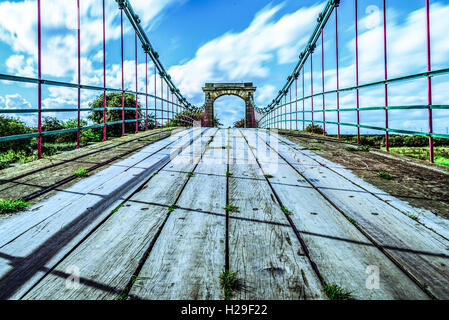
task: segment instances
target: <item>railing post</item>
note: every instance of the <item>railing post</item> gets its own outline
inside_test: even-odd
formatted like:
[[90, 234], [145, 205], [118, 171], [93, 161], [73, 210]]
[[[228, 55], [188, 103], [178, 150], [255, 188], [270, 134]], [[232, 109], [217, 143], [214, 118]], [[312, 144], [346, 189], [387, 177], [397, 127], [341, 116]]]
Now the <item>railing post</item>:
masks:
[[159, 128], [158, 127], [157, 122], [157, 70], [155, 62], [154, 65], [154, 109], [155, 115], [154, 113], [155, 123], [155, 129]]
[[311, 110], [312, 130], [312, 135], [314, 132], [314, 100], [313, 93], [314, 95], [313, 86], [313, 50], [312, 50], [310, 55], [311, 73]]
[[338, 35], [338, 7], [335, 7], [335, 25], [336, 45], [336, 71], [337, 91], [337, 134], [339, 140], [340, 138], [340, 110], [339, 112], [340, 106], [339, 77], [339, 56]]
[[358, 44], [358, 2], [359, 1], [355, 0], [355, 39], [356, 61], [356, 83], [357, 89], [356, 89], [357, 111], [357, 143], [359, 144], [361, 143], [360, 134], [360, 114], [359, 110], [360, 106], [359, 91], [359, 65]]
[[290, 130], [292, 130], [292, 104], [292, 89], [291, 84], [289, 88], [290, 100]]
[[104, 79], [103, 83], [104, 87], [103, 96], [103, 126], [104, 124], [103, 131], [103, 141], [107, 141], [107, 135], [106, 114], [107, 110], [106, 91], [106, 44], [105, 23], [105, 0], [102, 1], [103, 13], [103, 75]]
[[303, 64], [302, 73], [302, 99], [303, 109], [302, 113], [303, 117], [303, 131], [305, 131], [305, 67]]
[[[386, 12], [386, 0], [383, 0], [383, 10], [384, 32], [384, 71], [385, 81], [389, 80], [388, 79], [388, 71], [387, 50], [387, 33]], [[390, 151], [389, 146], [389, 134], [388, 130], [389, 126], [389, 119], [388, 108], [387, 108], [389, 104], [388, 97], [388, 84], [389, 83], [385, 82], [385, 126], [386, 130], [385, 135], [385, 139], [386, 151], [388, 152]]]
[[120, 8], [121, 18], [121, 62], [122, 90], [122, 136], [126, 135], [125, 134], [125, 105], [124, 86], [124, 59], [123, 30], [123, 10], [124, 9]]
[[298, 97], [298, 90], [297, 81], [298, 77], [299, 76], [295, 75], [295, 120], [296, 126], [295, 124], [296, 130], [297, 132], [298, 130]]
[[78, 123], [77, 121], [78, 126], [77, 135], [77, 147], [75, 148], [79, 149], [80, 147], [80, 129], [81, 123], [80, 118], [81, 96], [81, 87], [80, 89], [81, 83], [81, 48], [80, 27], [80, 0], [77, 0], [77, 9], [78, 31], [78, 108], [77, 117]]
[[325, 89], [324, 70], [324, 28], [322, 28], [321, 31], [321, 37], [322, 57], [322, 89], [323, 95], [322, 93], [323, 105], [323, 135], [326, 136], [326, 124], [325, 105], [325, 93], [324, 95]]
[[161, 112], [162, 116], [161, 121], [161, 127], [164, 127], [164, 103], [163, 98], [164, 94], [163, 79], [162, 74], [160, 74], [161, 86]]
[[139, 129], [138, 128], [139, 122], [138, 118], [139, 120], [138, 113], [139, 115], [138, 108], [138, 66], [137, 43], [137, 30], [135, 33], [135, 71], [136, 89], [135, 101], [136, 111], [136, 128], [135, 133], [138, 133]]
[[41, 0], [37, 0], [37, 12], [38, 18], [37, 16], [38, 24], [38, 66], [38, 107], [38, 131], [39, 135], [37, 138], [37, 158], [41, 160], [41, 156], [42, 136], [41, 137], [42, 130], [42, 119], [41, 115], [42, 105], [42, 94], [41, 71], [42, 62], [41, 55]]
[[[430, 74], [427, 79], [428, 81], [428, 111], [429, 133], [429, 157], [430, 163], [434, 164], [434, 146], [432, 134], [433, 134], [433, 125], [432, 102], [432, 80]], [[428, 68], [427, 69], [430, 73], [432, 69], [431, 64], [431, 49], [430, 26], [430, 5], [429, 0], [426, 0], [426, 18], [427, 40], [427, 64]]]
[[145, 94], [146, 100], [146, 108], [145, 125], [145, 131], [148, 131], [148, 54], [149, 53], [145, 52], [145, 90], [146, 96]]

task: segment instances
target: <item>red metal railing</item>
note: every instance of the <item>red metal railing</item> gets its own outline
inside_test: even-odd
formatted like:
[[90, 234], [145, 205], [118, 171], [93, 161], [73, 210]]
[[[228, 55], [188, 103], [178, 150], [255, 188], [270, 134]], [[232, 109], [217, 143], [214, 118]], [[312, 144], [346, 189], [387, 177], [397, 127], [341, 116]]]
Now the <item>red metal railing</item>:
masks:
[[[181, 117], [177, 115], [186, 110], [190, 110], [192, 106], [182, 95], [171, 80], [160, 61], [157, 53], [152, 47], [140, 24], [140, 20], [133, 10], [129, 0], [116, 0], [119, 6], [121, 36], [120, 40], [121, 60], [121, 88], [108, 88], [106, 80], [106, 23], [105, 0], [102, 1], [102, 11], [103, 87], [82, 84], [81, 71], [81, 46], [82, 42], [81, 33], [82, 26], [81, 22], [80, 5], [81, 0], [77, 0], [77, 83], [48, 80], [42, 78], [42, 15], [41, 0], [37, 0], [37, 11], [38, 59], [37, 63], [38, 67], [37, 78], [24, 77], [7, 74], [0, 74], [0, 79], [13, 82], [32, 83], [37, 84], [38, 97], [37, 102], [37, 109], [0, 109], [0, 114], [37, 113], [37, 132], [18, 135], [0, 137], [0, 143], [10, 141], [33, 138], [37, 138], [37, 156], [39, 160], [42, 156], [42, 145], [44, 137], [63, 133], [76, 132], [76, 147], [80, 149], [80, 141], [81, 131], [96, 128], [102, 128], [102, 141], [107, 140], [107, 126], [121, 125], [122, 136], [125, 135], [125, 123], [135, 122], [136, 126], [135, 132], [139, 132], [139, 122], [145, 122], [145, 130], [148, 130], [148, 122], [153, 121], [156, 127], [165, 125], [171, 120], [175, 120], [179, 124], [186, 126], [193, 126], [193, 118], [186, 116]], [[43, 85], [71, 88], [77, 88], [77, 109], [62, 108], [42, 109], [43, 100], [42, 89]], [[124, 47], [124, 15], [125, 13], [134, 30], [135, 72], [135, 91], [125, 90]], [[42, 114], [46, 112], [70, 112], [77, 111], [77, 128], [43, 132], [42, 127]], [[99, 91], [103, 93], [103, 108], [81, 108], [81, 90]], [[145, 92], [139, 92], [138, 83], [138, 39], [142, 46], [145, 57]], [[101, 124], [81, 126], [81, 115], [82, 111], [103, 111], [103, 120]], [[136, 114], [135, 119], [125, 119], [125, 110], [131, 110], [131, 108], [125, 108], [125, 94], [133, 94], [135, 98], [135, 108]], [[107, 92], [121, 92], [121, 108], [112, 108], [108, 107]], [[148, 94], [148, 57], [154, 62], [154, 94]], [[121, 109], [121, 121], [107, 122], [106, 114], [108, 110], [117, 110]], [[139, 118], [139, 96], [145, 96], [145, 110], [143, 118]], [[154, 115], [148, 115], [148, 98], [154, 98]], [[161, 95], [157, 97], [157, 88], [156, 73], [160, 73], [161, 87]], [[164, 98], [164, 82], [167, 90], [166, 100]], [[167, 116], [164, 120], [164, 112], [167, 112]], [[160, 108], [156, 105], [160, 102]], [[170, 101], [169, 92], [172, 96]], [[158, 117], [159, 112], [162, 117]]]
[[[326, 125], [337, 125], [337, 137], [341, 138], [341, 126], [356, 128], [357, 142], [361, 144], [361, 129], [366, 129], [385, 132], [386, 151], [390, 151], [390, 134], [426, 136], [429, 140], [429, 154], [430, 162], [434, 163], [434, 138], [449, 139], [449, 134], [434, 133], [433, 122], [433, 110], [449, 110], [449, 105], [434, 105], [432, 99], [432, 78], [449, 74], [449, 67], [437, 70], [432, 70], [431, 52], [430, 9], [429, 0], [422, 0], [425, 6], [426, 26], [426, 49], [427, 71], [389, 79], [388, 67], [387, 24], [387, 5], [386, 0], [382, 0], [383, 34], [383, 47], [384, 75], [383, 80], [360, 85], [359, 34], [358, 0], [354, 0], [355, 60], [355, 86], [342, 88], [340, 82], [340, 60], [338, 8], [340, 4], [340, 0], [329, 0], [318, 19], [318, 24], [314, 30], [305, 50], [300, 54], [298, 63], [275, 99], [265, 108], [255, 108], [261, 116], [258, 123], [260, 127], [282, 129], [287, 128], [287, 122], [295, 122], [298, 131], [298, 122], [303, 122], [303, 131], [306, 127], [306, 123], [312, 123], [312, 133], [316, 124], [321, 124], [325, 135], [327, 131]], [[389, 100], [389, 85], [419, 79], [427, 79], [427, 105], [409, 105], [391, 106]], [[428, 110], [428, 132], [408, 130], [401, 128], [392, 128], [389, 117], [389, 110]], [[335, 18], [335, 33], [334, 38], [335, 42], [336, 90], [325, 90], [325, 55], [324, 44], [325, 28], [333, 13]], [[360, 93], [362, 89], [384, 86], [384, 106], [366, 107], [361, 106]], [[321, 80], [322, 89], [320, 93], [314, 92], [314, 72], [313, 57], [316, 46], [321, 37]], [[361, 113], [376, 110], [384, 110], [384, 127], [362, 124], [360, 117]], [[342, 108], [340, 93], [355, 92], [355, 106], [351, 108]], [[305, 88], [305, 64], [310, 61], [310, 95], [306, 95]], [[341, 112], [355, 112], [356, 116], [355, 122], [341, 122]], [[336, 94], [336, 108], [327, 108], [326, 105], [330, 99], [326, 99], [326, 95]], [[298, 98], [297, 91], [297, 80], [302, 72], [302, 98]], [[322, 97], [323, 109], [318, 111], [315, 107], [314, 98]], [[336, 113], [337, 121], [328, 121], [325, 116], [330, 113]], [[296, 94], [293, 101], [291, 97], [293, 83], [294, 81]], [[316, 120], [314, 115], [322, 112], [322, 120]], [[305, 104], [307, 100], [310, 104], [310, 110], [306, 109]], [[302, 110], [298, 110], [298, 102], [302, 102]], [[290, 102], [286, 101], [289, 90], [290, 92]], [[305, 114], [310, 114], [310, 120], [306, 119]], [[302, 113], [302, 119], [298, 119], [298, 113]], [[439, 41], [449, 41], [449, 39], [439, 39]], [[295, 112], [291, 108], [295, 103]], [[290, 105], [290, 112], [285, 108]], [[286, 115], [290, 115], [288, 120]], [[294, 126], [290, 125], [290, 130]]]

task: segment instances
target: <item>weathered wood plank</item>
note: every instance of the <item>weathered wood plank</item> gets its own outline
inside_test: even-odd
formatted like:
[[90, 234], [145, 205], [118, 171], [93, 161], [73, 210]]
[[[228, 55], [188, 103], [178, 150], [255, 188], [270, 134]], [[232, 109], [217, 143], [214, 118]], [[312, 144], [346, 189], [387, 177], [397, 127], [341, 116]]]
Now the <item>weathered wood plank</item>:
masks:
[[[222, 292], [219, 281], [219, 276], [225, 265], [225, 222], [224, 207], [226, 203], [226, 178], [222, 176], [211, 176], [205, 177], [199, 174], [191, 177], [182, 194], [177, 204], [181, 208], [192, 209], [188, 210], [177, 209], [169, 217], [163, 229], [130, 292], [130, 297], [142, 299], [186, 299], [190, 300], [203, 299], [222, 299]], [[199, 167], [203, 166], [200, 161]], [[197, 210], [206, 212], [195, 212]]]
[[[296, 226], [309, 249], [309, 253], [324, 279], [329, 284], [334, 283], [352, 293], [353, 297], [357, 299], [414, 299], [427, 299], [428, 297], [416, 284], [376, 247], [354, 226], [323, 197], [304, 180], [296, 171], [283, 161], [270, 180], [283, 205], [293, 213], [289, 216]], [[366, 283], [370, 274], [365, 273], [372, 265], [380, 270], [379, 288], [367, 287]], [[268, 167], [270, 163], [262, 163], [262, 168]], [[255, 137], [251, 132], [244, 135]], [[272, 149], [273, 158], [278, 156]]]
[[[253, 179], [229, 178], [229, 203], [238, 207], [238, 212], [229, 212], [229, 263], [231, 271], [237, 271], [241, 289], [236, 292], [235, 298], [252, 300], [269, 299], [323, 299], [324, 295], [319, 281], [302, 249], [298, 240], [270, 189], [266, 181], [260, 179], [259, 169], [253, 166], [245, 166], [245, 164], [239, 164]], [[231, 171], [237, 171], [236, 165], [231, 164]]]
[[[335, 173], [324, 167], [311, 167], [305, 166], [302, 173], [317, 186], [319, 190], [352, 219], [375, 241], [384, 248], [387, 254], [398, 262], [409, 273], [414, 277], [436, 297], [444, 299], [449, 296], [449, 257], [448, 252], [449, 242], [443, 238], [377, 198], [361, 189]], [[281, 144], [278, 149], [287, 159], [290, 153], [295, 152], [297, 158], [306, 157], [299, 152]]]

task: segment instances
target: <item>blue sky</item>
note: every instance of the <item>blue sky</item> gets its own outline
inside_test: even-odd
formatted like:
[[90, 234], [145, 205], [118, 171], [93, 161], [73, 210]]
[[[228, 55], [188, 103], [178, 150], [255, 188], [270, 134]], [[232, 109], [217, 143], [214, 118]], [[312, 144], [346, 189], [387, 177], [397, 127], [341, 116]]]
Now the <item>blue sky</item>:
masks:
[[[130, 0], [161, 60], [184, 95], [194, 104], [201, 105], [204, 98], [200, 87], [207, 81], [228, 82], [252, 81], [257, 86], [256, 103], [263, 106], [271, 101], [290, 73], [313, 28], [325, 1], [273, 1], [249, 0], [245, 1], [223, 0]], [[36, 4], [34, 0], [16, 1], [0, 1], [0, 72], [36, 77]], [[425, 27], [422, 18], [425, 0], [388, 0], [389, 40], [389, 59], [390, 77], [425, 71]], [[76, 82], [76, 1], [43, 0], [43, 78]], [[360, 76], [361, 83], [383, 79], [382, 39], [378, 37], [382, 30], [379, 12], [382, 0], [360, 0], [359, 7], [360, 57], [361, 61]], [[82, 68], [82, 83], [102, 85], [101, 6], [99, 0], [81, 0]], [[339, 11], [341, 82], [341, 87], [354, 85], [354, 9], [352, 0], [343, 0]], [[433, 69], [449, 66], [449, 49], [448, 28], [449, 0], [432, 0], [432, 49]], [[107, 51], [108, 87], [120, 87], [119, 14], [115, 0], [107, 0]], [[0, 108], [35, 108], [37, 104], [36, 86], [2, 82], [0, 89]], [[426, 103], [425, 84], [421, 80], [391, 87], [391, 103], [397, 105]], [[225, 128], [244, 116], [244, 102], [235, 97], [223, 97], [216, 101], [215, 110]], [[63, 88], [45, 87], [44, 92], [44, 108], [73, 108], [76, 104], [76, 90]], [[325, 31], [325, 89], [331, 89], [335, 86], [334, 21], [332, 17]], [[396, 111], [391, 115], [392, 127], [427, 131], [426, 114], [422, 111], [406, 112]], [[130, 25], [125, 22], [125, 86], [134, 90], [134, 37]], [[381, 106], [383, 102], [382, 90], [366, 90], [361, 93], [361, 103], [365, 106]], [[449, 97], [447, 91], [448, 77], [435, 79], [435, 103], [446, 104]], [[314, 92], [321, 91], [321, 47], [318, 47], [314, 67]], [[449, 116], [447, 111], [437, 111], [435, 117], [435, 128], [445, 134]], [[383, 114], [371, 112], [362, 114], [362, 122], [373, 125], [382, 125]], [[139, 89], [144, 91], [144, 57], [139, 45], [138, 62]], [[354, 107], [354, 94], [342, 95], [342, 107]], [[95, 93], [83, 91], [82, 102], [85, 107], [95, 97]], [[36, 114], [19, 114], [21, 119], [31, 124], [35, 123]], [[310, 66], [306, 64], [306, 93], [310, 91]], [[335, 97], [327, 96], [326, 107], [335, 107]], [[341, 121], [354, 122], [354, 114], [346, 113]], [[61, 119], [74, 118], [76, 113], [58, 114]], [[149, 90], [153, 88], [152, 68], [149, 68], [150, 83]], [[316, 108], [321, 108], [320, 101], [315, 101]], [[328, 114], [327, 119], [333, 121], [333, 115]]]

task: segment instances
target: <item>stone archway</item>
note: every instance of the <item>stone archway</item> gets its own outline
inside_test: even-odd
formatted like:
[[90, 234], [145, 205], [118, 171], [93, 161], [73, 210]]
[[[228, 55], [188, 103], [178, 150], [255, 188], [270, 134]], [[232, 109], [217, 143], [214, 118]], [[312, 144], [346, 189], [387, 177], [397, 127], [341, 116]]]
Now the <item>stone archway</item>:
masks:
[[220, 97], [226, 95], [233, 95], [239, 97], [245, 101], [245, 127], [250, 128], [256, 127], [254, 108], [252, 104], [254, 94], [257, 88], [253, 86], [253, 83], [206, 83], [202, 89], [205, 94], [205, 115], [203, 123], [204, 126], [209, 127], [213, 126], [214, 112], [214, 102]]

